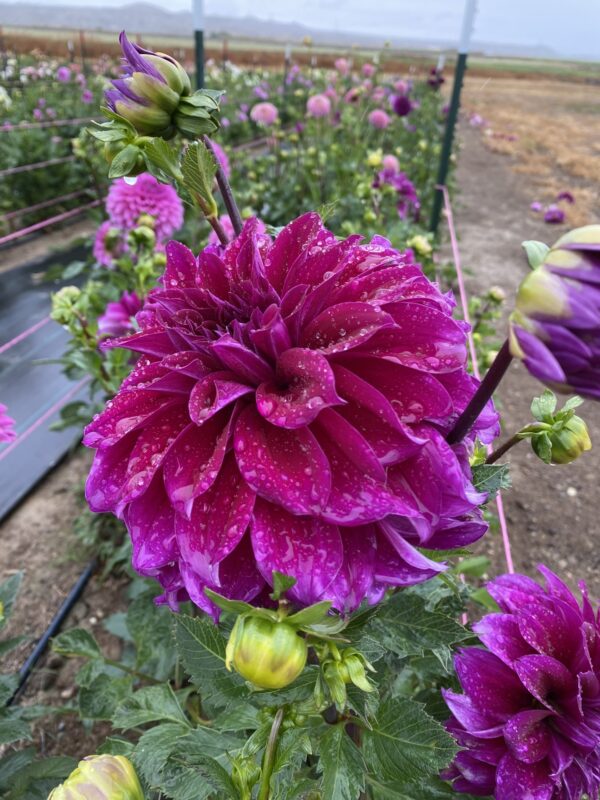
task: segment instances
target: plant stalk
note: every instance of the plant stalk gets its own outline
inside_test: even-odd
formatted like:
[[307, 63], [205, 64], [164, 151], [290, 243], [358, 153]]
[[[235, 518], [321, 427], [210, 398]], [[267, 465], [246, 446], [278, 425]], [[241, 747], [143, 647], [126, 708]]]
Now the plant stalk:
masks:
[[284, 714], [284, 709], [280, 708], [275, 715], [265, 750], [262, 767], [262, 774], [259, 792], [257, 800], [269, 800], [271, 795], [270, 790], [270, 783], [275, 761], [279, 732]]
[[228, 214], [233, 226], [234, 231], [237, 237], [241, 233], [243, 226], [243, 222], [229, 183], [221, 164], [216, 156], [213, 146], [208, 136], [203, 136], [203, 142], [214, 158], [217, 166], [216, 177], [219, 188]]
[[495, 450], [488, 455], [485, 462], [487, 464], [493, 464], [515, 445], [525, 438], [519, 434], [521, 433], [516, 433]]
[[506, 340], [468, 405], [458, 419], [446, 438], [447, 442], [451, 445], [462, 441], [471, 429], [487, 403], [497, 388], [509, 367], [513, 357], [510, 353], [508, 340]]
[[162, 685], [163, 682], [145, 673], [138, 671], [112, 659], [104, 658], [105, 663], [116, 668], [141, 680], [143, 680], [153, 685]]

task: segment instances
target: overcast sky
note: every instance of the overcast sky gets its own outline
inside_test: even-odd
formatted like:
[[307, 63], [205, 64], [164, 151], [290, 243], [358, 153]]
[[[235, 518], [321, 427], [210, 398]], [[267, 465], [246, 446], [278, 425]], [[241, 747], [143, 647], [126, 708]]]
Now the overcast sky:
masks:
[[[443, 38], [458, 37], [465, 0], [204, 0], [205, 13], [229, 16], [252, 16], [281, 21], [297, 21], [313, 27], [380, 34], [384, 40], [395, 33], [399, 36]], [[563, 55], [590, 57], [600, 61], [600, 0], [482, 0], [478, 0], [478, 11], [474, 33], [478, 40], [516, 44], [546, 45]], [[44, 4], [93, 5], [127, 5], [123, 0], [41, 0]], [[191, 0], [151, 0], [154, 4], [174, 11], [191, 9]]]

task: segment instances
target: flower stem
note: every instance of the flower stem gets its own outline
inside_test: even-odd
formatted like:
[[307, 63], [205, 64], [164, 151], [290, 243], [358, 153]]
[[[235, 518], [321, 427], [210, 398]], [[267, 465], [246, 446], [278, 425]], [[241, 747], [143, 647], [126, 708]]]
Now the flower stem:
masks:
[[511, 437], [503, 444], [491, 453], [486, 459], [485, 464], [493, 464], [500, 458], [510, 449], [519, 442], [522, 441], [524, 437], [518, 432]]
[[104, 658], [105, 663], [116, 668], [141, 680], [143, 680], [153, 685], [162, 685], [163, 682], [145, 673], [138, 671], [112, 659]]
[[284, 714], [284, 709], [280, 708], [275, 715], [265, 750], [262, 767], [262, 774], [259, 792], [257, 800], [269, 800], [270, 796], [270, 783], [275, 761], [279, 732]]
[[243, 222], [230, 186], [229, 182], [212, 146], [212, 144], [208, 136], [203, 136], [203, 142], [214, 158], [217, 166], [216, 179], [228, 214], [233, 226], [236, 236], [241, 233], [243, 226]]
[[451, 445], [462, 441], [471, 429], [487, 403], [494, 393], [505, 374], [513, 358], [509, 349], [508, 340], [506, 340], [468, 405], [458, 419], [446, 438], [447, 442]]
[[207, 220], [217, 235], [221, 244], [226, 245], [230, 242], [218, 218], [214, 214], [211, 209], [202, 197], [196, 194], [195, 196], [199, 206]]

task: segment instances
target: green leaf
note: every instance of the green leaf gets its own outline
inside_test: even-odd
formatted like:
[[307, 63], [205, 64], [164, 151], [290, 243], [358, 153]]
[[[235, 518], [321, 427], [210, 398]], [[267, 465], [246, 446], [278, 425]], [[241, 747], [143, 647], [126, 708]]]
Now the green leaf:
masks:
[[12, 776], [9, 793], [2, 796], [5, 800], [46, 800], [48, 793], [67, 777], [77, 765], [76, 760], [70, 757], [55, 756], [30, 762], [17, 773]]
[[468, 575], [472, 577], [481, 578], [487, 573], [490, 567], [490, 561], [488, 557], [484, 556], [473, 556], [462, 559], [453, 570], [459, 574]]
[[21, 585], [23, 577], [23, 572], [18, 572], [0, 583], [0, 628], [4, 625], [11, 615], [15, 600]]
[[482, 606], [487, 610], [496, 613], [501, 610], [496, 601], [492, 598], [487, 589], [480, 587], [471, 593], [471, 599]]
[[285, 593], [297, 583], [296, 578], [287, 575], [276, 570], [272, 570], [273, 591], [269, 596], [275, 601], [279, 601], [281, 597], [285, 595]]
[[323, 797], [329, 800], [356, 800], [364, 788], [365, 766], [362, 753], [348, 734], [343, 723], [329, 726], [324, 735], [320, 739], [320, 751], [319, 770], [323, 773], [322, 784], [322, 791]]
[[541, 265], [550, 249], [545, 243], [533, 240], [529, 240], [522, 242], [522, 246], [525, 251], [530, 267], [534, 269]]
[[552, 417], [557, 405], [557, 399], [555, 394], [549, 389], [545, 389], [542, 395], [533, 398], [531, 405], [531, 412], [535, 419], [544, 422], [548, 417]]
[[[368, 775], [367, 781], [372, 790], [374, 800], [456, 800], [457, 796], [450, 786], [433, 776], [427, 777], [427, 783], [423, 780], [413, 783], [403, 783], [399, 782], [387, 783], [381, 781], [379, 777]], [[470, 795], [460, 793], [461, 800], [477, 800]]]
[[179, 653], [186, 668], [197, 686], [202, 687], [207, 677], [216, 672], [225, 671], [225, 655], [226, 641], [217, 626], [205, 617], [195, 618], [183, 615], [178, 615], [176, 621], [176, 640]]
[[101, 658], [102, 653], [98, 644], [93, 636], [89, 631], [80, 628], [76, 628], [60, 634], [53, 639], [52, 646], [53, 651], [63, 656], [74, 657]]
[[133, 144], [129, 144], [114, 157], [110, 165], [108, 176], [111, 179], [127, 176], [135, 166], [141, 152], [140, 148]]
[[[286, 618], [286, 622], [297, 627], [304, 627], [313, 625], [324, 620], [327, 616], [332, 604], [331, 601], [323, 601], [307, 607]], [[336, 620], [340, 618], [332, 617]]]
[[488, 492], [488, 500], [492, 499], [495, 494], [500, 490], [510, 488], [511, 482], [508, 465], [504, 464], [480, 464], [472, 467], [472, 479], [475, 487], [479, 492]]
[[567, 400], [562, 407], [561, 412], [571, 411], [578, 407], [582, 405], [584, 401], [580, 396], [574, 395]]
[[35, 757], [36, 752], [34, 747], [30, 747], [19, 751], [11, 751], [0, 760], [0, 790], [7, 790], [14, 781], [14, 776], [30, 764]]
[[364, 732], [364, 741], [368, 762], [374, 766], [375, 772], [384, 783], [398, 781], [404, 783], [416, 781], [426, 786], [428, 775], [435, 775], [451, 761], [457, 751], [453, 738], [414, 701], [403, 698], [396, 698], [381, 706], [372, 730]]
[[218, 716], [213, 722], [215, 728], [220, 731], [225, 732], [229, 732], [253, 730], [260, 726], [260, 719], [258, 709], [248, 703], [237, 703]]
[[217, 169], [216, 162], [212, 155], [202, 143], [194, 142], [188, 146], [183, 158], [182, 165], [183, 181], [186, 188], [193, 197], [201, 199], [211, 215], [216, 215], [218, 210], [212, 192], [212, 188]]
[[[208, 784], [210, 788], [217, 793], [217, 798], [228, 798], [232, 800], [238, 800], [239, 795], [228, 772], [217, 760], [199, 752], [191, 753], [186, 753], [185, 749], [172, 754], [167, 765], [166, 778], [163, 783], [166, 790], [172, 789], [174, 783], [168, 778], [171, 766], [177, 767], [180, 774], [175, 776], [175, 785], [189, 787], [191, 792], [189, 796], [190, 800], [198, 800], [198, 778], [199, 774]], [[181, 788], [178, 788], [177, 797], [182, 796]], [[207, 794], [212, 794], [211, 790]], [[183, 797], [187, 797], [184, 792]]]
[[19, 677], [17, 673], [8, 674], [0, 675], [0, 706], [4, 706], [13, 695], [18, 687]]
[[96, 751], [101, 754], [122, 755], [131, 758], [134, 748], [134, 744], [129, 740], [116, 736], [108, 736], [103, 743]]
[[23, 721], [12, 717], [0, 718], [0, 746], [25, 739], [30, 740], [32, 737], [30, 730], [29, 725]]
[[[204, 591], [207, 596], [217, 607], [226, 612], [238, 615], [253, 612], [263, 611], [266, 609], [258, 609], [243, 601], [231, 600], [206, 587]], [[276, 622], [277, 618], [276, 613], [269, 611], [268, 618]]]
[[534, 451], [539, 458], [546, 464], [550, 464], [552, 459], [552, 443], [548, 433], [545, 432], [535, 436], [535, 446]]
[[171, 753], [175, 751], [189, 732], [189, 728], [178, 724], [169, 723], [152, 727], [141, 736], [136, 745], [133, 755], [133, 761], [137, 769], [145, 780], [152, 786], [159, 785], [161, 778], [161, 771]]
[[383, 608], [381, 614], [375, 618], [373, 627], [379, 634], [378, 638], [386, 647], [399, 656], [419, 655], [426, 651], [453, 644], [462, 641], [470, 635], [466, 629], [452, 618], [436, 611], [427, 610], [424, 599], [407, 592], [399, 592], [391, 598]]
[[122, 701], [117, 707], [112, 718], [112, 722], [115, 727], [126, 730], [152, 722], [171, 722], [190, 725], [173, 690], [169, 684], [158, 686], [144, 687]]
[[150, 162], [168, 176], [176, 180], [181, 181], [183, 177], [179, 166], [178, 157], [178, 152], [168, 145], [166, 141], [159, 137], [154, 138], [144, 146], [144, 155], [147, 163]]
[[106, 674], [101, 674], [87, 686], [81, 688], [79, 694], [79, 707], [80, 713], [83, 718], [95, 720], [111, 720], [117, 707], [131, 692], [132, 678], [128, 677], [113, 678]]

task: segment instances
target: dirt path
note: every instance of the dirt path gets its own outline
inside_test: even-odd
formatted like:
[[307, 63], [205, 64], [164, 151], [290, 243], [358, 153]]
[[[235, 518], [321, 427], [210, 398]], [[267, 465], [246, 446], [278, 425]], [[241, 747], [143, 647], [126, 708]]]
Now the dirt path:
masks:
[[[516, 569], [531, 573], [541, 561], [556, 570], [572, 584], [584, 578], [596, 597], [600, 596], [600, 553], [599, 544], [600, 522], [598, 512], [600, 461], [600, 405], [587, 401], [581, 411], [589, 426], [594, 449], [572, 465], [548, 467], [534, 456], [527, 443], [522, 443], [510, 452], [506, 459], [510, 463], [514, 489], [505, 493], [505, 503]], [[549, 226], [529, 212], [531, 196], [523, 176], [512, 170], [517, 164], [514, 156], [491, 152], [485, 145], [480, 131], [463, 124], [460, 135], [462, 145], [457, 174], [459, 193], [454, 209], [455, 221], [460, 237], [459, 245], [464, 266], [471, 271], [467, 283], [470, 294], [483, 291], [492, 284], [500, 285], [507, 293], [509, 308], [517, 285], [528, 269], [519, 244], [524, 240], [535, 239], [551, 243], [566, 230], [566, 226]], [[498, 399], [502, 409], [505, 435], [510, 435], [529, 420], [529, 405], [532, 397], [540, 392], [540, 385], [532, 379], [521, 365], [514, 363], [501, 387]], [[479, 549], [491, 554], [494, 572], [506, 570], [499, 534], [486, 537]]]

